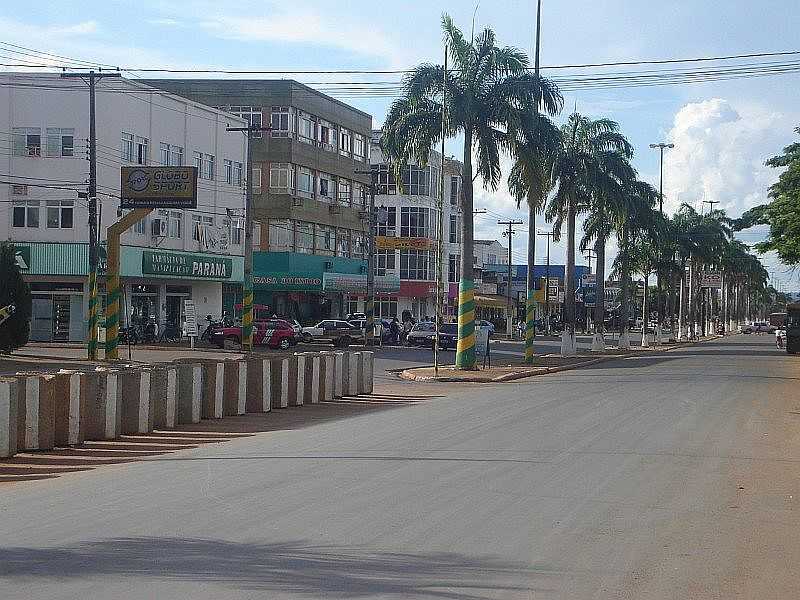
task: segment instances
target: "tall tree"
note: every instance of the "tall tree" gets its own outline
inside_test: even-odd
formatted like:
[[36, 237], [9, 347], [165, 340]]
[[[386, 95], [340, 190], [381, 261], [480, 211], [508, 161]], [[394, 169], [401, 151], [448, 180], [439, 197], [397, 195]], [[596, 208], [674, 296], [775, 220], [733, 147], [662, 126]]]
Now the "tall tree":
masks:
[[[398, 172], [402, 165], [410, 161], [426, 165], [430, 150], [444, 132], [446, 136], [463, 135], [462, 249], [460, 265], [458, 341], [456, 363], [457, 368], [471, 370], [476, 368], [474, 325], [473, 220], [474, 179], [480, 177], [488, 189], [496, 189], [501, 178], [500, 158], [503, 151], [511, 150], [509, 131], [518, 121], [523, 110], [534, 105], [540, 106], [546, 114], [556, 115], [563, 102], [557, 88], [550, 80], [528, 73], [529, 60], [518, 48], [497, 46], [494, 31], [487, 29], [468, 41], [446, 13], [442, 18], [445, 45], [453, 68], [446, 73], [442, 65], [420, 64], [405, 78], [402, 95], [390, 108], [383, 131], [382, 147]], [[445, 122], [442, 128], [442, 102], [445, 101]]]
[[554, 222], [554, 234], [560, 235], [562, 227], [566, 221], [567, 239], [567, 255], [565, 280], [564, 329], [562, 336], [562, 355], [571, 355], [576, 353], [575, 334], [575, 228], [577, 214], [588, 208], [601, 176], [601, 158], [604, 153], [615, 152], [630, 158], [633, 154], [631, 145], [621, 133], [616, 122], [606, 119], [593, 120], [574, 112], [562, 128], [562, 145], [554, 162], [553, 176], [557, 183], [556, 191], [546, 210], [546, 217]]
[[0, 352], [9, 352], [26, 344], [29, 338], [32, 299], [29, 286], [23, 279], [17, 263], [15, 246], [8, 242], [0, 242], [0, 280], [4, 282], [0, 289], [0, 308], [11, 304], [15, 305], [15, 312], [10, 318], [0, 325]]

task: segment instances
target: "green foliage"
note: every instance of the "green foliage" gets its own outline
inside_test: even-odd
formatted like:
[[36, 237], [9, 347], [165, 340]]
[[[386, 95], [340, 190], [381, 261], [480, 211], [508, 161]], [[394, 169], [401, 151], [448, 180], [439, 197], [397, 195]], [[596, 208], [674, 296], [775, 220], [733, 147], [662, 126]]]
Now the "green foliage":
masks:
[[0, 289], [0, 308], [13, 303], [17, 309], [10, 318], [0, 325], [0, 352], [7, 352], [25, 345], [29, 338], [29, 326], [31, 315], [31, 295], [29, 286], [23, 279], [16, 262], [16, 251], [14, 245], [8, 242], [1, 242], [0, 247], [0, 281], [4, 282]]

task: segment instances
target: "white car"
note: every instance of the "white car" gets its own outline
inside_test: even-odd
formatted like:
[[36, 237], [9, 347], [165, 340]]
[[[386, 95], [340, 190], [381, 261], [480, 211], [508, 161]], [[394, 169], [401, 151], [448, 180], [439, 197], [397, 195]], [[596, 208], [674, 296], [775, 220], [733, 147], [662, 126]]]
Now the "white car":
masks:
[[331, 343], [335, 346], [347, 346], [352, 342], [359, 339], [363, 339], [363, 332], [346, 321], [331, 319], [326, 319], [312, 326], [304, 327], [302, 331], [302, 340], [307, 343], [313, 342], [324, 342]]

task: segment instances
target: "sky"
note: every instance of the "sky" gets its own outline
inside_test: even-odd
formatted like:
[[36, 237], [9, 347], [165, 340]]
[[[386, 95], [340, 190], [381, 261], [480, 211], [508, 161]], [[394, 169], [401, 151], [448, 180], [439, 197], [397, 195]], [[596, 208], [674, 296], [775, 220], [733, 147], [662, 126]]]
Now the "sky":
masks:
[[[446, 11], [466, 33], [491, 26], [499, 42], [532, 52], [535, 11], [534, 0], [372, 2], [296, 0], [289, 2], [239, 0], [232, 4], [202, 0], [184, 1], [54, 0], [33, 3], [7, 0], [0, 5], [0, 40], [68, 57], [123, 67], [260, 69], [265, 70], [402, 70], [423, 61], [440, 62], [442, 53], [441, 14]], [[766, 201], [766, 190], [779, 173], [763, 163], [797, 138], [792, 130], [800, 124], [800, 106], [796, 101], [800, 74], [644, 88], [586, 89], [564, 92], [565, 110], [556, 120], [563, 121], [574, 108], [588, 116], [615, 119], [635, 148], [634, 163], [641, 178], [658, 186], [658, 153], [647, 146], [652, 142], [669, 141], [677, 146], [666, 153], [664, 165], [665, 210], [672, 212], [684, 201], [701, 210], [703, 200], [714, 200], [734, 218], [748, 208]], [[543, 66], [698, 57], [799, 50], [800, 3], [788, 0], [670, 0], [543, 0], [541, 61]], [[503, 184], [498, 190], [478, 189], [474, 206], [488, 209], [486, 214], [476, 216], [476, 237], [501, 239], [497, 219], [526, 219], [527, 211], [520, 211]], [[292, 77], [311, 84], [333, 81], [395, 81], [398, 75], [305, 74]], [[345, 101], [373, 115], [375, 126], [381, 126], [392, 98], [342, 97]], [[790, 290], [800, 289], [797, 276], [769, 254], [762, 259], [777, 283]], [[527, 224], [514, 237], [513, 262], [525, 262]], [[762, 227], [738, 235], [746, 243], [758, 242], [765, 235]], [[551, 247], [552, 261], [563, 261], [564, 243]], [[447, 154], [461, 154], [459, 140], [449, 141]], [[579, 71], [543, 69], [544, 75], [562, 75]], [[8, 51], [0, 50], [0, 62], [13, 62]], [[614, 67], [583, 72], [612, 72], [631, 68]], [[544, 257], [545, 248], [539, 242], [536, 257]]]

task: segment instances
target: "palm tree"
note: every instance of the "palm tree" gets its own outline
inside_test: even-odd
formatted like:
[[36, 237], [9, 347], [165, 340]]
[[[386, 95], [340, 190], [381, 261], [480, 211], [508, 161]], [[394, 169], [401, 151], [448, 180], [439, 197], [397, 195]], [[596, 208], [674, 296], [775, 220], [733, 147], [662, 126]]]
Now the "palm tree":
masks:
[[[474, 339], [473, 206], [473, 180], [479, 175], [487, 188], [496, 189], [501, 178], [500, 159], [502, 151], [511, 149], [508, 131], [517, 124], [521, 112], [532, 105], [541, 106], [545, 113], [553, 115], [560, 110], [562, 99], [555, 85], [547, 79], [528, 74], [528, 57], [517, 48], [497, 46], [494, 32], [488, 28], [468, 42], [447, 14], [441, 18], [447, 52], [452, 62], [452, 70], [446, 72], [443, 66], [425, 63], [416, 67], [405, 79], [402, 96], [391, 105], [383, 131], [382, 147], [398, 172], [408, 162], [426, 165], [430, 150], [443, 133], [448, 137], [463, 133], [464, 141], [462, 180], [463, 184], [461, 235], [463, 247], [460, 259], [459, 318], [456, 367], [471, 370], [476, 368]], [[442, 128], [442, 102], [446, 121]], [[473, 170], [473, 155], [476, 162]]]
[[577, 214], [588, 208], [601, 176], [601, 155], [614, 151], [628, 157], [633, 156], [632, 147], [620, 132], [617, 122], [606, 119], [593, 120], [574, 112], [562, 128], [562, 146], [554, 161], [553, 176], [558, 186], [546, 210], [546, 218], [554, 222], [553, 231], [556, 236], [560, 236], [562, 225], [566, 220], [567, 228], [567, 261], [565, 279], [564, 331], [562, 338], [561, 355], [572, 355], [576, 353], [575, 336], [575, 224]]

